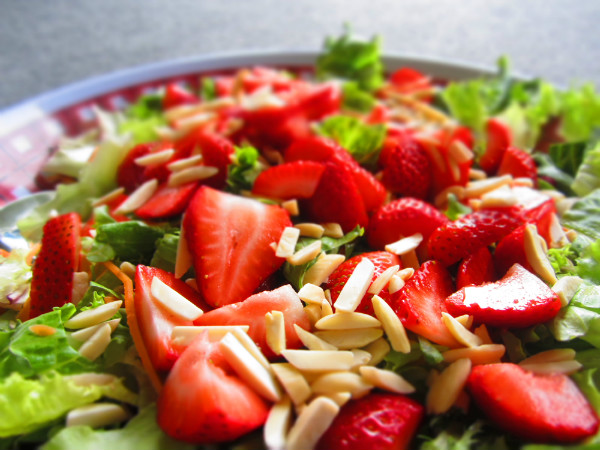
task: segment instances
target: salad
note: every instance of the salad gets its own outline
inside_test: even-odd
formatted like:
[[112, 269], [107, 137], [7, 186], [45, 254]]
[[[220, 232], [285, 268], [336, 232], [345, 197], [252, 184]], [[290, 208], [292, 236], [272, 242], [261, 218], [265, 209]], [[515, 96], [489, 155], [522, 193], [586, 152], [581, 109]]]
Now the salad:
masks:
[[327, 41], [313, 71], [295, 72], [279, 68], [253, 67], [202, 76], [196, 86], [168, 84], [119, 112], [97, 111], [97, 128], [64, 141], [40, 175], [57, 184], [54, 197], [18, 222], [26, 243], [0, 252], [0, 448], [79, 449], [249, 448], [285, 449], [591, 449], [600, 446], [600, 140], [600, 98], [588, 84], [562, 91], [543, 81], [511, 78], [507, 60], [501, 59], [495, 76], [458, 82], [437, 80], [408, 66], [387, 74], [381, 60], [379, 38], [364, 42], [348, 33]]

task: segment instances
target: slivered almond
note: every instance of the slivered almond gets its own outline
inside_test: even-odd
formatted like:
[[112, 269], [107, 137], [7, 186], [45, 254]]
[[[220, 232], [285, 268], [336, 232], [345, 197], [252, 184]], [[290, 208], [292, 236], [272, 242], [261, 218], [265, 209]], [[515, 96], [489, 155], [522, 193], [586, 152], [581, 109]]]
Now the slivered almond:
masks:
[[312, 333], [300, 327], [296, 324], [293, 324], [298, 337], [304, 346], [310, 350], [337, 350], [337, 347], [323, 340]]
[[576, 239], [578, 235], [577, 231], [572, 229], [570, 229], [565, 232], [566, 236], [570, 243], [574, 242]]
[[413, 385], [412, 385], [401, 376], [392, 371], [380, 369], [372, 366], [362, 366], [359, 370], [359, 372], [365, 381], [369, 384], [381, 389], [402, 394], [410, 394], [416, 391]]
[[158, 179], [152, 179], [145, 182], [129, 195], [129, 197], [113, 212], [116, 214], [126, 214], [134, 211], [144, 205], [152, 196], [155, 192], [158, 186]]
[[328, 393], [326, 396], [335, 402], [338, 406], [342, 407], [344, 405], [352, 398], [352, 394], [349, 392], [335, 392], [331, 393]]
[[169, 176], [167, 183], [169, 187], [174, 187], [179, 186], [187, 183], [206, 179], [216, 175], [219, 171], [218, 167], [206, 166], [192, 166], [173, 173]]
[[322, 330], [339, 330], [358, 329], [376, 327], [380, 327], [382, 322], [370, 315], [362, 313], [353, 312], [347, 313], [343, 312], [341, 313], [337, 313], [331, 314], [322, 318], [315, 324], [315, 328]]
[[184, 169], [200, 164], [203, 160], [203, 154], [197, 154], [186, 158], [180, 159], [168, 164], [167, 167], [171, 172], [177, 172]]
[[504, 345], [500, 344], [483, 344], [479, 346], [470, 348], [461, 348], [448, 350], [442, 353], [445, 361], [451, 363], [459, 359], [468, 358], [473, 365], [490, 364], [498, 362], [505, 353], [506, 349]]
[[325, 301], [325, 295], [323, 289], [318, 285], [310, 283], [305, 283], [302, 287], [298, 292], [298, 295], [300, 299], [307, 303], [319, 304], [319, 306], [324, 299]]
[[322, 253], [317, 260], [307, 271], [304, 278], [304, 282], [313, 284], [318, 286], [326, 282], [330, 275], [343, 263], [345, 259], [344, 255], [338, 254], [330, 254]]
[[106, 322], [101, 323], [85, 328], [79, 330], [71, 334], [71, 337], [81, 342], [88, 340], [91, 336], [97, 332], [99, 328], [103, 326], [103, 324], [108, 324], [111, 329], [111, 334], [113, 330], [114, 331], [120, 322], [121, 319], [117, 318], [117, 319], [110, 320]]
[[538, 374], [550, 374], [554, 373], [571, 374], [576, 372], [584, 366], [576, 360], [566, 360], [562, 361], [539, 363], [526, 363], [528, 364], [518, 363], [522, 368]]
[[530, 178], [522, 177], [518, 177], [520, 178], [515, 178], [513, 181], [513, 185], [516, 186], [528, 187], [533, 188], [534, 186], [534, 181]]
[[243, 329], [239, 326], [232, 328], [231, 333], [243, 346], [263, 367], [269, 371], [271, 370], [269, 362], [260, 349], [254, 341], [248, 334], [247, 332], [242, 330]]
[[557, 281], [552, 287], [552, 290], [557, 293], [560, 299], [562, 307], [564, 307], [568, 305], [583, 282], [581, 278], [577, 276], [564, 276]]
[[94, 428], [98, 428], [123, 422], [130, 418], [130, 414], [126, 409], [119, 405], [114, 403], [94, 403], [73, 409], [66, 416], [66, 427], [77, 426], [88, 426]]
[[473, 316], [471, 316], [466, 314], [461, 316], [455, 317], [455, 318], [458, 322], [466, 328], [469, 329], [472, 327], [473, 321]]
[[291, 216], [298, 216], [299, 214], [299, 207], [298, 203], [296, 199], [291, 199], [293, 200], [288, 200], [281, 203], [281, 207], [283, 208], [290, 213]]
[[426, 398], [426, 407], [428, 412], [434, 414], [442, 414], [448, 411], [456, 401], [463, 390], [471, 370], [471, 363], [469, 359], [464, 358], [456, 361], [451, 364], [433, 380]]
[[445, 312], [442, 312], [442, 320], [444, 324], [456, 340], [467, 347], [475, 347], [482, 344], [481, 340], [478, 336], [471, 332], [453, 317], [449, 314]]
[[106, 323], [101, 325], [95, 333], [86, 341], [83, 344], [79, 349], [79, 353], [86, 358], [92, 361], [96, 359], [105, 351], [111, 340], [111, 329], [110, 324]]
[[415, 270], [419, 268], [420, 267], [420, 263], [417, 255], [415, 250], [412, 250], [407, 252], [400, 255], [401, 262], [404, 267], [411, 268]]
[[352, 352], [348, 351], [338, 351], [326, 350], [318, 351], [285, 349], [282, 353], [286, 360], [299, 370], [306, 371], [324, 371], [349, 370], [352, 366], [354, 362], [354, 356]]
[[379, 294], [389, 282], [393, 275], [397, 273], [399, 269], [399, 265], [395, 265], [388, 268], [377, 277], [371, 284], [367, 292], [370, 294]]
[[194, 321], [203, 314], [203, 310], [198, 307], [188, 299], [166, 284], [157, 277], [153, 277], [151, 284], [151, 292], [153, 300], [172, 314], [177, 317], [185, 320]]
[[121, 271], [125, 273], [129, 278], [134, 279], [135, 277], [136, 270], [136, 266], [131, 263], [127, 261], [125, 261], [121, 263], [119, 267]]
[[56, 328], [43, 324], [37, 324], [29, 326], [29, 330], [36, 335], [41, 337], [50, 336], [54, 335], [57, 332]]
[[326, 236], [336, 238], [340, 238], [344, 236], [344, 233], [342, 228], [340, 224], [338, 223], [324, 223], [322, 225], [324, 229], [324, 236]]
[[481, 339], [482, 345], [487, 344], [492, 344], [493, 342], [490, 336], [486, 326], [487, 325], [483, 324], [473, 330], [473, 333]]
[[274, 363], [271, 366], [273, 372], [281, 385], [293, 403], [297, 406], [306, 402], [312, 394], [311, 389], [306, 379], [299, 370], [289, 363]]
[[468, 182], [465, 188], [464, 193], [465, 198], [479, 198], [484, 194], [492, 191], [503, 186], [510, 185], [512, 181], [512, 175], [504, 175], [502, 176], [486, 178], [474, 181]]
[[550, 246], [552, 248], [561, 248], [569, 243], [569, 241], [557, 215], [553, 213], [550, 220], [549, 231], [551, 241]]
[[519, 201], [516, 194], [507, 186], [506, 187], [502, 187], [484, 194], [481, 197], [481, 201], [480, 208], [483, 209], [488, 208], [507, 207], [516, 205]]
[[434, 201], [434, 205], [439, 208], [441, 208], [447, 205], [449, 197], [452, 194], [456, 196], [456, 198], [460, 200], [464, 198], [464, 192], [465, 188], [460, 185], [454, 185], [445, 189], [435, 196]]
[[401, 277], [396, 274], [391, 277], [388, 287], [388, 291], [391, 295], [392, 294], [398, 291], [404, 287], [405, 283], [405, 282]]
[[360, 262], [358, 263], [342, 289], [335, 303], [336, 311], [343, 312], [352, 312], [357, 308], [371, 283], [374, 271], [374, 264], [367, 258], [362, 258]]
[[324, 233], [324, 227], [318, 224], [314, 223], [300, 223], [295, 225], [294, 225], [300, 232], [301, 236], [316, 238], [318, 239], [322, 237]]
[[113, 317], [121, 307], [122, 301], [117, 301], [104, 304], [95, 308], [84, 311], [77, 314], [65, 322], [65, 328], [72, 329], [77, 329], [86, 328], [103, 322]]
[[248, 332], [249, 326], [247, 325], [225, 325], [203, 326], [195, 326], [191, 325], [189, 326], [175, 326], [172, 331], [171, 336], [172, 341], [178, 345], [187, 346], [199, 335], [205, 332], [208, 333], [208, 338], [212, 341], [219, 341], [228, 333], [235, 333], [236, 328], [243, 333]]
[[447, 160], [447, 164], [450, 171], [450, 173], [454, 182], [457, 183], [460, 181], [461, 177], [461, 169], [458, 162], [452, 158], [448, 158]]
[[321, 252], [322, 242], [318, 240], [301, 249], [296, 252], [291, 256], [287, 258], [288, 263], [292, 265], [301, 265], [306, 263], [312, 260], [318, 256]]
[[321, 304], [307, 304], [303, 309], [308, 318], [311, 325], [312, 327], [322, 316], [322, 311]]
[[454, 139], [449, 147], [449, 151], [448, 156], [458, 163], [458, 164], [462, 164], [472, 160], [474, 158], [474, 154], [472, 150], [468, 147], [459, 139]]
[[419, 137], [419, 141], [422, 145], [428, 155], [430, 160], [436, 167], [441, 173], [445, 173], [447, 169], [445, 161], [438, 147], [440, 144], [436, 141], [426, 141]]
[[125, 187], [118, 187], [101, 197], [92, 202], [92, 206], [95, 207], [101, 206], [109, 203], [115, 200], [125, 192]]
[[212, 120], [216, 117], [215, 113], [209, 112], [202, 112], [175, 120], [172, 124], [175, 129], [187, 132], [195, 128]]
[[285, 444], [286, 436], [292, 421], [292, 408], [290, 400], [288, 397], [284, 397], [272, 406], [267, 417], [263, 430], [263, 439], [268, 450], [281, 450], [285, 448]]
[[165, 149], [160, 151], [148, 154], [134, 159], [135, 164], [139, 166], [148, 166], [165, 163], [170, 160], [175, 153], [175, 149]]
[[179, 237], [176, 254], [175, 268], [174, 273], [176, 278], [180, 278], [184, 276], [193, 264], [193, 258], [189, 248], [185, 232], [182, 230]]
[[326, 395], [333, 392], [350, 392], [354, 398], [361, 397], [370, 391], [373, 387], [373, 385], [368, 383], [358, 374], [352, 372], [343, 371], [339, 372], [334, 372], [323, 374], [310, 384], [313, 393], [319, 395]]
[[328, 316], [333, 314], [333, 311], [331, 303], [326, 299], [322, 301], [321, 306], [321, 318]]
[[361, 328], [363, 329], [345, 330], [325, 330], [315, 332], [315, 335], [335, 346], [340, 349], [350, 349], [363, 347], [383, 336], [383, 330], [380, 328]]
[[541, 243], [537, 228], [534, 224], [528, 224], [525, 226], [524, 241], [525, 252], [527, 260], [534, 270], [536, 274], [542, 278], [546, 282], [552, 284], [556, 283], [558, 281], [553, 268]]
[[286, 258], [290, 257], [294, 254], [296, 245], [298, 241], [300, 234], [300, 230], [294, 227], [285, 227], [282, 233], [276, 249], [276, 256], [279, 257]]
[[393, 310], [381, 297], [375, 295], [372, 299], [373, 308], [376, 316], [382, 324], [385, 333], [389, 340], [391, 345], [394, 350], [403, 353], [409, 353], [411, 349], [411, 345], [406, 333], [405, 329], [397, 314]]
[[566, 361], [575, 359], [576, 354], [575, 350], [568, 348], [563, 348], [561, 349], [554, 349], [546, 351], [541, 352], [531, 356], [519, 362], [520, 365], [533, 364], [538, 364], [556, 362]]
[[398, 255], [403, 255], [410, 252], [415, 250], [423, 240], [423, 236], [420, 232], [415, 234], [401, 239], [395, 242], [386, 245], [385, 250], [391, 253]]
[[66, 381], [72, 382], [79, 386], [90, 386], [94, 385], [105, 386], [117, 382], [119, 378], [113, 374], [86, 372], [88, 373], [81, 373], [73, 375], [64, 376], [63, 379]]
[[487, 178], [487, 174], [483, 170], [471, 168], [469, 170], [469, 179], [472, 180], [482, 180]]
[[359, 349], [351, 349], [352, 354], [353, 352], [354, 357], [354, 361], [353, 368], [359, 368], [359, 367], [369, 363], [372, 357], [370, 353], [365, 350]]
[[286, 445], [286, 450], [305, 450], [312, 449], [316, 444], [323, 434], [329, 427], [338, 413], [340, 408], [332, 399], [322, 396], [314, 398], [302, 411], [288, 434]]
[[233, 334], [229, 333], [221, 340], [219, 345], [224, 354], [227, 361], [238, 375], [253, 389], [259, 394], [268, 400], [275, 402], [281, 399], [281, 393], [278, 385], [270, 372], [255, 358]]
[[371, 354], [371, 358], [368, 363], [370, 365], [376, 366], [383, 360], [390, 350], [390, 345], [385, 338], [379, 338], [363, 348], [366, 351]]
[[265, 314], [265, 318], [266, 338], [267, 344], [276, 355], [280, 355], [282, 350], [286, 349], [286, 340], [284, 316], [281, 311], [274, 310]]

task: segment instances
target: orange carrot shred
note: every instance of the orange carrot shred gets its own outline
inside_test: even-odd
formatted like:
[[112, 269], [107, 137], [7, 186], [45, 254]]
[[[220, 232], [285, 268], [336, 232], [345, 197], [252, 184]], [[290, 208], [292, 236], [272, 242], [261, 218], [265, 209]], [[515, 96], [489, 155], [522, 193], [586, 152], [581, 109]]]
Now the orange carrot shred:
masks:
[[8, 257], [10, 256], [10, 252], [8, 252], [8, 251], [4, 249], [0, 249], [0, 256], [4, 257]]
[[26, 257], [26, 263], [31, 266], [33, 262], [34, 257], [38, 254], [41, 248], [41, 243], [36, 243], [31, 246], [31, 248]]
[[137, 349], [143, 366], [147, 373], [153, 386], [158, 393], [162, 388], [162, 383], [158, 374], [153, 366], [147, 349], [144, 343], [137, 320], [134, 301], [133, 287], [133, 283], [131, 279], [113, 263], [109, 261], [103, 263], [107, 269], [115, 275], [124, 284], [124, 297], [127, 316], [127, 320], [132, 338]]

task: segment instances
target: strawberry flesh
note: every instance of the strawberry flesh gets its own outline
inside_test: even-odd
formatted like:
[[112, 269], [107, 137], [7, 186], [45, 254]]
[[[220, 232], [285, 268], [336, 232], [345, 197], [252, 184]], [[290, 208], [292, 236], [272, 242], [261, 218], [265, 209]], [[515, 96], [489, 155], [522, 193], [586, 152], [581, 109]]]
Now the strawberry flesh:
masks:
[[134, 212], [140, 218], [151, 220], [156, 219], [163, 219], [179, 215], [183, 213], [187, 207], [195, 191], [199, 187], [199, 182], [192, 182], [177, 186], [172, 187], [165, 184], [161, 185], [149, 200]]
[[496, 274], [494, 264], [491, 253], [487, 247], [482, 247], [476, 252], [462, 260], [457, 273], [457, 287], [460, 288], [471, 285], [480, 285], [486, 283], [496, 281]]
[[535, 374], [511, 363], [474, 366], [466, 384], [476, 403], [496, 426], [523, 439], [539, 442], [564, 443], [576, 443], [597, 433], [599, 426], [598, 417], [575, 383], [565, 374]]
[[402, 139], [387, 138], [385, 147], [390, 147], [382, 151], [382, 155], [385, 155], [383, 165], [383, 175], [382, 182], [389, 191], [400, 196], [424, 199], [428, 196], [431, 184], [431, 169], [429, 159], [426, 153], [415, 140], [408, 137]]
[[324, 165], [318, 162], [310, 161], [294, 161], [269, 168], [259, 174], [254, 183], [252, 190], [254, 195], [284, 200], [296, 198], [309, 198], [313, 196], [316, 190], [322, 175], [325, 169]]
[[495, 174], [499, 167], [506, 149], [512, 144], [512, 138], [510, 130], [507, 125], [500, 120], [495, 118], [488, 119], [486, 130], [487, 132], [487, 146], [479, 161], [480, 167], [489, 174]]
[[527, 327], [550, 320], [557, 314], [561, 307], [560, 299], [557, 294], [553, 291], [535, 275], [516, 263], [499, 282], [485, 284], [480, 286], [472, 286], [463, 288], [446, 298], [445, 304], [449, 312], [454, 316], [466, 314], [472, 315], [476, 322], [499, 327]]

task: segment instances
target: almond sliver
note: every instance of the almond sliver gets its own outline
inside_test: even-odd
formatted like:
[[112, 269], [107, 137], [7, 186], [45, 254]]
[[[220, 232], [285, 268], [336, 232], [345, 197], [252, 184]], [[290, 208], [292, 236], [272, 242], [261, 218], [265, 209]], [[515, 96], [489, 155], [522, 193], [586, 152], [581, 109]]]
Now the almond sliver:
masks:
[[290, 257], [294, 254], [296, 245], [298, 241], [300, 234], [300, 230], [294, 227], [286, 227], [283, 231], [277, 246], [275, 253], [277, 257], [286, 258]]
[[158, 179], [151, 179], [141, 185], [133, 192], [129, 196], [114, 212], [116, 214], [126, 214], [134, 211], [144, 205], [153, 195], [158, 187]]
[[416, 391], [413, 385], [412, 385], [401, 376], [392, 371], [381, 369], [371, 366], [361, 366], [359, 372], [365, 381], [369, 384], [381, 389], [402, 394], [410, 394]]
[[566, 361], [575, 359], [576, 354], [575, 350], [568, 348], [564, 348], [562, 349], [554, 349], [538, 353], [527, 358], [519, 362], [519, 364], [536, 364], [545, 363]]
[[118, 301], [112, 302], [101, 305], [93, 309], [86, 310], [77, 314], [65, 322], [64, 327], [70, 329], [80, 329], [89, 327], [100, 323], [112, 318], [118, 311], [122, 305], [122, 301]]
[[286, 349], [282, 353], [288, 362], [301, 371], [325, 371], [348, 370], [353, 366], [354, 360], [354, 356], [352, 352], [348, 351], [337, 351], [325, 350], [321, 351], [299, 350]]
[[271, 365], [272, 370], [284, 390], [289, 396], [289, 397], [296, 406], [303, 404], [309, 399], [312, 393], [311, 389], [306, 379], [299, 370], [289, 363], [276, 363]]
[[294, 253], [293, 255], [288, 257], [287, 260], [291, 265], [301, 265], [306, 263], [312, 260], [318, 256], [321, 252], [322, 242], [319, 240], [317, 240], [303, 248]]
[[180, 278], [184, 276], [193, 264], [193, 258], [189, 248], [184, 230], [182, 228], [182, 232], [180, 234], [176, 254], [175, 269], [174, 273], [176, 278]]
[[506, 350], [505, 346], [501, 344], [483, 344], [476, 347], [471, 347], [453, 349], [443, 352], [442, 355], [445, 361], [451, 363], [457, 360], [466, 358], [470, 360], [473, 365], [489, 364], [499, 362], [503, 355], [505, 354]]
[[322, 224], [322, 225], [324, 229], [324, 236], [326, 236], [336, 238], [340, 238], [344, 236], [343, 230], [340, 224], [336, 223], [324, 223], [326, 224]]
[[302, 328], [296, 324], [293, 324], [298, 337], [304, 346], [310, 350], [320, 351], [321, 350], [337, 350], [337, 347], [323, 340], [317, 336], [310, 332]]
[[574, 373], [580, 370], [583, 366], [581, 363], [575, 360], [566, 360], [562, 361], [539, 363], [525, 363], [527, 364], [519, 363], [519, 365], [524, 369], [539, 374], [551, 374], [555, 373], [570, 374]]
[[475, 347], [481, 345], [482, 343], [481, 339], [476, 335], [465, 328], [462, 324], [449, 314], [445, 312], [442, 312], [442, 321], [446, 327], [450, 332], [456, 340], [467, 347]]
[[411, 345], [406, 333], [405, 329], [400, 319], [390, 306], [380, 296], [375, 296], [371, 299], [376, 317], [381, 321], [385, 333], [389, 340], [391, 345], [394, 350], [403, 353], [409, 353], [411, 349]]
[[313, 284], [318, 286], [326, 282], [329, 276], [343, 263], [345, 259], [344, 255], [338, 254], [328, 254], [322, 253], [317, 260], [307, 271], [304, 278], [304, 282]]
[[265, 320], [266, 338], [267, 344], [276, 355], [280, 355], [282, 350], [286, 349], [286, 338], [285, 329], [284, 314], [280, 311], [275, 310], [265, 314]]
[[459, 359], [449, 366], [434, 379], [426, 398], [426, 405], [428, 413], [441, 414], [447, 412], [456, 401], [463, 390], [471, 370], [471, 363], [469, 359]]
[[294, 225], [300, 232], [300, 236], [304, 236], [318, 239], [323, 236], [325, 230], [323, 226], [313, 223], [301, 223]]
[[548, 283], [553, 284], [558, 281], [555, 273], [541, 242], [542, 239], [538, 233], [536, 226], [532, 224], [525, 225], [524, 241], [525, 251], [527, 260], [531, 265], [538, 276]]
[[321, 305], [322, 301], [325, 300], [325, 295], [323, 289], [318, 285], [310, 283], [305, 283], [302, 287], [298, 292], [299, 298], [306, 303], [318, 304]]
[[342, 312], [352, 312], [357, 308], [371, 283], [374, 271], [374, 263], [367, 258], [363, 258], [358, 264], [342, 289], [334, 305], [337, 311]]
[[360, 328], [362, 329], [344, 330], [325, 330], [315, 332], [315, 335], [335, 346], [340, 349], [350, 349], [363, 347], [378, 339], [383, 336], [383, 330], [380, 328]]
[[416, 249], [423, 240], [423, 236], [421, 233], [417, 233], [411, 236], [403, 238], [395, 242], [386, 245], [385, 250], [391, 253], [398, 255], [403, 255], [408, 253]]
[[197, 154], [198, 155], [193, 155], [187, 158], [177, 160], [167, 165], [167, 167], [171, 172], [175, 172], [197, 165], [201, 163], [203, 159], [203, 155]]
[[175, 149], [165, 149], [158, 152], [151, 153], [134, 159], [135, 164], [141, 166], [147, 166], [165, 163], [170, 160], [175, 153]]
[[83, 342], [87, 340], [105, 323], [109, 324], [110, 328], [111, 328], [111, 332], [114, 331], [120, 322], [121, 319], [115, 319], [85, 328], [79, 330], [71, 334], [71, 337], [81, 342]]
[[281, 400], [273, 405], [270, 410], [265, 423], [263, 431], [263, 437], [267, 448], [271, 450], [280, 449], [284, 449], [286, 436], [292, 420], [292, 409], [290, 399], [284, 396]]
[[353, 397], [359, 397], [369, 392], [373, 387], [373, 385], [368, 383], [359, 375], [352, 372], [343, 371], [341, 372], [333, 372], [322, 375], [316, 379], [311, 384], [312, 393], [319, 395], [319, 394], [326, 395], [335, 392], [350, 392]]
[[323, 396], [319, 396], [310, 402], [302, 411], [289, 432], [286, 444], [286, 450], [305, 450], [314, 448], [314, 447], [323, 434], [329, 427], [338, 413], [340, 408], [333, 400]]
[[219, 341], [228, 333], [233, 333], [238, 330], [245, 334], [248, 331], [249, 327], [248, 325], [225, 325], [203, 326], [195, 326], [191, 325], [189, 326], [175, 326], [172, 331], [171, 338], [175, 344], [185, 346], [189, 345], [196, 337], [204, 332], [208, 332], [208, 338], [212, 341]]
[[126, 421], [130, 416], [129, 412], [120, 405], [113, 403], [94, 403], [73, 409], [66, 416], [66, 427], [77, 426], [86, 426], [94, 428], [98, 428]]
[[367, 292], [370, 294], [379, 294], [389, 282], [393, 276], [399, 271], [399, 265], [395, 265], [388, 268], [377, 277], [371, 284]]
[[173, 173], [168, 177], [167, 185], [171, 187], [176, 187], [190, 182], [197, 181], [209, 178], [217, 174], [220, 170], [216, 167], [208, 166], [192, 166]]
[[381, 322], [372, 316], [367, 314], [354, 312], [348, 313], [339, 313], [331, 314], [322, 318], [315, 324], [315, 328], [322, 330], [341, 330], [365, 328], [377, 327], [381, 327]]
[[203, 310], [198, 307], [188, 299], [166, 284], [156, 276], [152, 278], [151, 287], [151, 291], [152, 297], [156, 302], [158, 304], [177, 317], [185, 320], [194, 321], [203, 314]]
[[107, 323], [103, 323], [98, 329], [79, 349], [80, 354], [91, 361], [96, 360], [106, 349], [110, 343], [111, 339], [111, 326]]
[[382, 361], [384, 360], [385, 356], [389, 353], [390, 349], [390, 345], [386, 339], [382, 337], [362, 348], [366, 351], [371, 355], [371, 358], [367, 364], [374, 366], [378, 365]]

